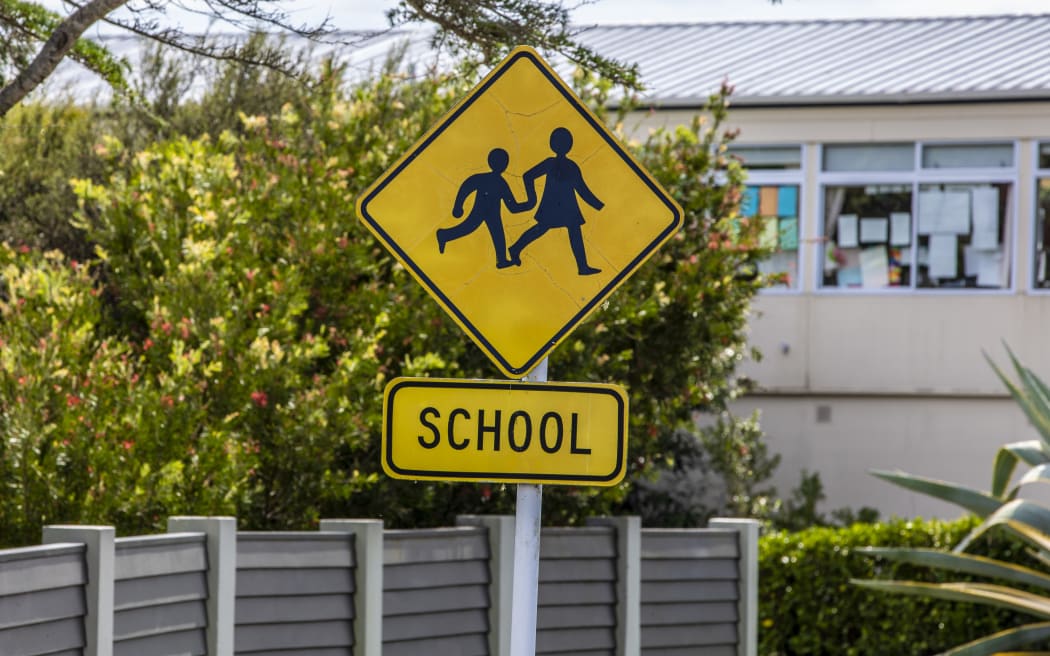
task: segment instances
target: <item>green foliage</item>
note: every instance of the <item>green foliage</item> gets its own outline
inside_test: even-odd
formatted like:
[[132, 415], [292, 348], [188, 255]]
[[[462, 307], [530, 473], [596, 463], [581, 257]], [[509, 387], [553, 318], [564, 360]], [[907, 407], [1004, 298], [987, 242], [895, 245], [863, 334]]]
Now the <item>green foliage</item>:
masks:
[[767, 484], [779, 462], [779, 456], [769, 454], [755, 415], [743, 420], [723, 411], [714, 423], [698, 430], [679, 428], [663, 438], [665, 445], [661, 448], [672, 457], [667, 466], [657, 469], [655, 477], [639, 479], [630, 493], [625, 510], [644, 517], [647, 524], [671, 527], [687, 527], [705, 525], [710, 518], [717, 516], [749, 517], [767, 519], [780, 510], [774, 489]]
[[[179, 74], [158, 76], [164, 91], [147, 117], [121, 115], [120, 105], [107, 111], [91, 155], [99, 172], [76, 181], [77, 228], [96, 249], [92, 261], [8, 247], [1, 295], [7, 305], [0, 336], [10, 346], [0, 377], [3, 411], [0, 483], [13, 493], [0, 496], [0, 531], [5, 542], [32, 542], [47, 521], [108, 521], [122, 532], [151, 531], [171, 513], [232, 513], [253, 529], [310, 527], [322, 516], [382, 516], [390, 526], [442, 525], [459, 513], [512, 512], [512, 487], [394, 481], [380, 474], [381, 389], [394, 376], [493, 377], [495, 369], [402, 268], [393, 261], [354, 217], [354, 198], [469, 88], [469, 75], [413, 80], [387, 75], [345, 91], [336, 72], [326, 68], [309, 94], [271, 78], [220, 77], [199, 103], [173, 104]], [[775, 463], [765, 452], [756, 426], [723, 413], [739, 390], [732, 373], [743, 355], [747, 303], [764, 281], [737, 275], [764, 254], [757, 246], [757, 225], [735, 220], [742, 172], [726, 156], [725, 91], [712, 97], [710, 111], [690, 126], [655, 134], [630, 147], [686, 209], [685, 229], [551, 357], [552, 379], [624, 383], [631, 395], [629, 479], [614, 489], [548, 486], [544, 500], [545, 521], [572, 525], [588, 515], [627, 509], [633, 484], [674, 468], [683, 444], [669, 437], [703, 411], [722, 417], [715, 427], [687, 437], [705, 447], [728, 478], [731, 504], [752, 508], [766, 492], [753, 489]], [[249, 98], [263, 113], [228, 120], [226, 98]], [[609, 85], [581, 77], [584, 99], [598, 105]], [[262, 88], [285, 101], [274, 109]], [[169, 137], [141, 149], [151, 134]]]
[[[858, 580], [854, 583], [864, 588], [931, 598], [962, 600], [1023, 612], [1042, 621], [1032, 623], [1028, 617], [1014, 621], [1007, 629], [990, 635], [976, 636], [969, 642], [946, 653], [982, 656], [1046, 641], [1050, 604], [1047, 594], [1049, 578], [1042, 571], [1050, 561], [1050, 508], [1021, 497], [1024, 486], [1034, 482], [1045, 482], [1050, 461], [1050, 388], [1008, 350], [1016, 379], [1012, 379], [989, 359], [989, 363], [1040, 435], [1040, 439], [1003, 445], [993, 463], [991, 490], [987, 492], [958, 485], [897, 472], [876, 472], [879, 478], [960, 506], [984, 520], [958, 542], [951, 554], [938, 554], [901, 550], [883, 555], [899, 562], [922, 563], [937, 572], [972, 574], [1000, 579], [992, 582], [952, 579], [929, 584], [907, 579]], [[1007, 554], [1000, 563], [975, 560], [968, 555], [991, 535], [1001, 533], [992, 529], [1002, 529], [1028, 545], [1039, 569], [1017, 568], [1018, 554]], [[1033, 467], [1013, 487], [1008, 487], [1017, 465], [1021, 460]]]
[[76, 207], [76, 198], [68, 181], [75, 175], [100, 179], [105, 173], [105, 163], [96, 151], [98, 135], [91, 110], [67, 104], [45, 105], [36, 104], [17, 107], [0, 120], [0, 240], [41, 249], [59, 249], [71, 256], [83, 260], [92, 254], [82, 234], [71, 225], [70, 219]]
[[[843, 528], [813, 528], [797, 532], [774, 532], [759, 539], [760, 653], [766, 656], [820, 655], [895, 656], [902, 654], [918, 655], [939, 653], [952, 646], [1014, 625], [1025, 616], [1005, 610], [911, 596], [892, 596], [850, 584], [851, 580], [879, 577], [936, 583], [950, 580], [972, 580], [973, 576], [950, 576], [920, 565], [875, 557], [865, 549], [870, 546], [949, 549], [978, 524], [972, 517], [951, 521], [897, 520], [876, 524], [856, 524]], [[1003, 535], [977, 544], [974, 552], [1004, 561], [1029, 562], [1024, 542]]]
[[803, 469], [800, 475], [800, 482], [787, 498], [780, 501], [780, 506], [773, 509], [772, 515], [767, 515], [771, 526], [777, 530], [798, 531], [811, 527], [849, 526], [855, 523], [876, 523], [879, 518], [878, 510], [865, 506], [855, 510], [848, 507], [837, 508], [830, 512], [830, 517], [818, 510], [818, 505], [826, 499], [823, 489], [823, 484], [818, 473], [811, 473]]

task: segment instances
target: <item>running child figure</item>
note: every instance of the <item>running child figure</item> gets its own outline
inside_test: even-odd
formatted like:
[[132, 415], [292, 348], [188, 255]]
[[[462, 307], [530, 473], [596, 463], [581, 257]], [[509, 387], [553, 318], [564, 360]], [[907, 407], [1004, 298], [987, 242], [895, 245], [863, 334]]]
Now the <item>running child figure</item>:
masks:
[[466, 219], [454, 227], [438, 229], [437, 234], [439, 252], [443, 254], [448, 243], [473, 233], [483, 222], [489, 231], [496, 257], [496, 267], [502, 269], [510, 266], [514, 263], [507, 257], [506, 240], [502, 220], [502, 203], [513, 213], [530, 210], [534, 205], [536, 200], [517, 202], [503, 175], [509, 163], [509, 154], [501, 148], [493, 148], [488, 155], [489, 172], [472, 175], [465, 180], [459, 188], [452, 212], [455, 218], [463, 217], [463, 205], [472, 192], [475, 196], [473, 205]]
[[569, 244], [576, 263], [578, 274], [584, 276], [600, 273], [600, 269], [590, 265], [587, 260], [581, 226], [585, 223], [578, 199], [582, 200], [596, 210], [601, 210], [605, 204], [588, 188], [578, 164], [567, 156], [573, 145], [572, 133], [565, 127], [558, 127], [552, 131], [549, 142], [550, 148], [554, 155], [543, 160], [524, 173], [523, 179], [527, 195], [526, 204], [535, 204], [537, 178], [545, 177], [543, 193], [534, 217], [536, 224], [527, 229], [509, 249], [511, 263], [521, 266], [521, 252], [530, 244], [554, 228], [565, 228], [568, 234]]

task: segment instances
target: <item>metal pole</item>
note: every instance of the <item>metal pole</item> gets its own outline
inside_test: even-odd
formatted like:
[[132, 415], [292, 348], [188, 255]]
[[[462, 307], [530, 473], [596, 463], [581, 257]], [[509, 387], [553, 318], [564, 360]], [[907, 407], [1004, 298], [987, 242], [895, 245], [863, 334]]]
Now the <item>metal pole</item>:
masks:
[[[517, 490], [511, 617], [510, 656], [535, 656], [536, 640], [536, 624], [538, 601], [538, 580], [542, 493], [542, 485], [518, 484]], [[542, 362], [524, 379], [530, 382], [547, 382], [548, 362], [545, 357]]]

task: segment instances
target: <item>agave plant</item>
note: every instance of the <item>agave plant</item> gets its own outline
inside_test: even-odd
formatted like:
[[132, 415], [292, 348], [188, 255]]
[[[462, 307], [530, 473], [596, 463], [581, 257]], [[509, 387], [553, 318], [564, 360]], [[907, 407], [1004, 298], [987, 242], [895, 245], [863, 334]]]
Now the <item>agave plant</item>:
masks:
[[[1040, 563], [1050, 566], [1050, 508], [1020, 496], [1021, 489], [1033, 482], [1050, 482], [1050, 388], [1007, 349], [1018, 380], [1012, 380], [986, 355], [989, 363], [1038, 432], [1040, 439], [1006, 444], [999, 449], [994, 462], [991, 489], [984, 491], [900, 472], [875, 471], [874, 475], [889, 482], [960, 506], [984, 520], [950, 552], [927, 549], [869, 548], [865, 553], [895, 561], [934, 568], [994, 581], [987, 583], [973, 581], [940, 583], [888, 580], [853, 581], [858, 585], [883, 591], [986, 604], [1030, 614], [1038, 620], [972, 641], [943, 653], [952, 656], [979, 656], [1027, 647], [1050, 639], [1050, 575], [1032, 568], [966, 553], [976, 539], [990, 530], [1006, 530], [1030, 545], [1029, 553]], [[1021, 461], [1030, 467], [1015, 483], [1010, 484]]]

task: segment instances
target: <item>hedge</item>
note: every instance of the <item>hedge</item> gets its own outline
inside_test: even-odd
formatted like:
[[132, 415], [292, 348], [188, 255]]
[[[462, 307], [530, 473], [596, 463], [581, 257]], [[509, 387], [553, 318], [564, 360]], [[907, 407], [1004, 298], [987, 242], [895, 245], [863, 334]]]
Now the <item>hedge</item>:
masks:
[[[919, 520], [895, 520], [874, 524], [855, 524], [846, 528], [813, 528], [798, 532], [777, 532], [762, 536], [759, 549], [760, 589], [760, 653], [764, 656], [876, 655], [933, 654], [1019, 623], [1024, 616], [973, 604], [938, 601], [869, 591], [849, 583], [851, 579], [908, 579], [928, 581], [963, 580], [966, 578], [890, 562], [865, 555], [860, 549], [869, 546], [924, 547], [950, 549], [976, 525], [973, 517], [953, 521]], [[995, 534], [972, 552], [1013, 562], [1027, 559], [1022, 542]]]

